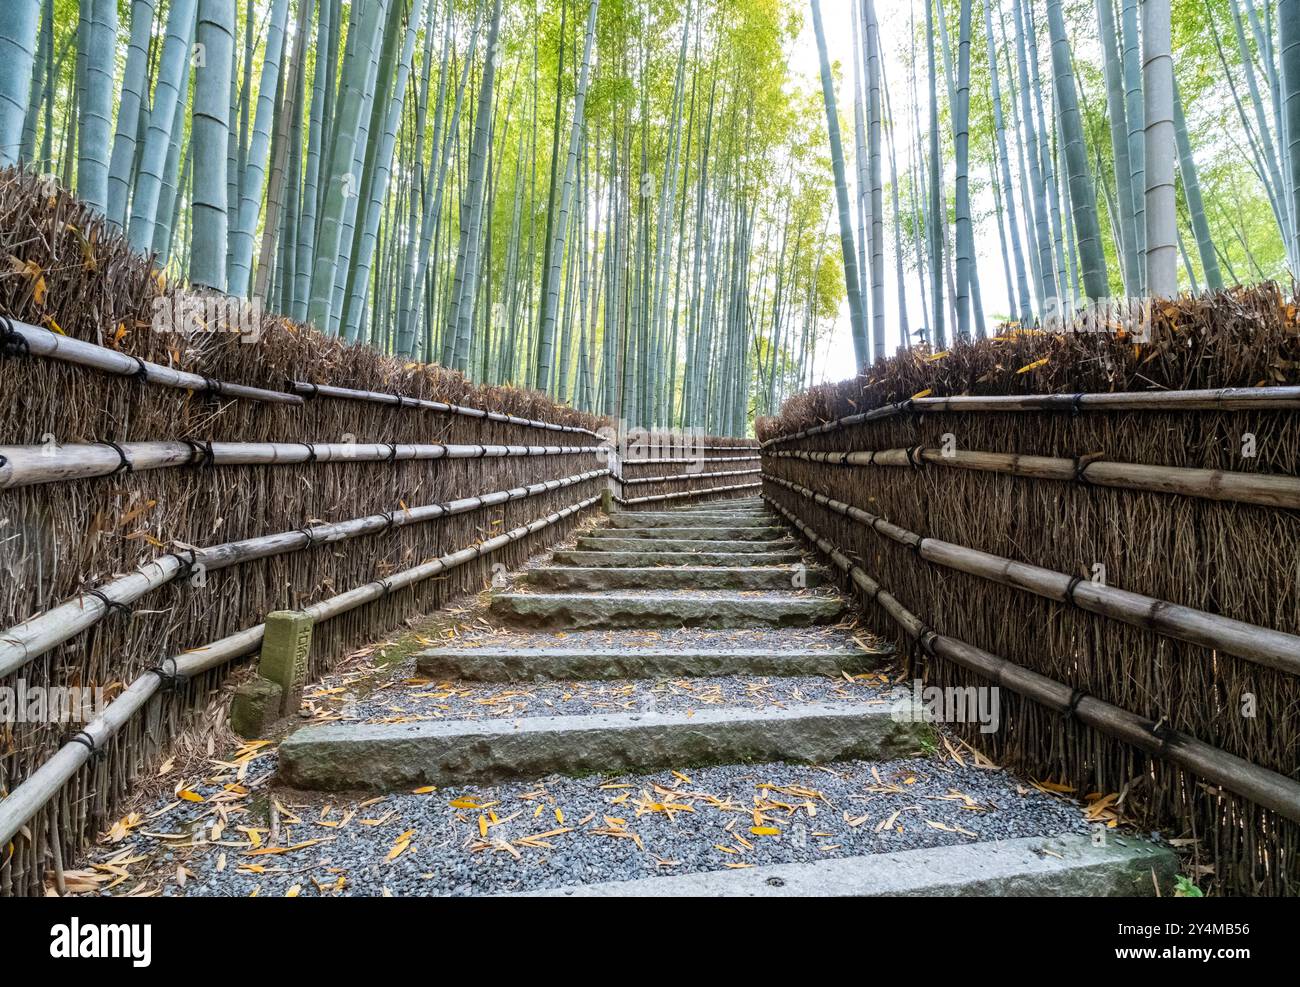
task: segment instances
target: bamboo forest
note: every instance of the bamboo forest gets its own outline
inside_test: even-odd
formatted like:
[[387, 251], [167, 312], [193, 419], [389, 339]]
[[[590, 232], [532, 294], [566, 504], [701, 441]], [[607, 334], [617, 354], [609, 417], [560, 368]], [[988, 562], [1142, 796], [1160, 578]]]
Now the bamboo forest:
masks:
[[[950, 957], [982, 955], [1015, 928], [1017, 954], [1058, 964], [1062, 927], [1082, 961], [1247, 959], [1275, 916], [1108, 904], [1107, 898], [1296, 897], [1300, 884], [1300, 0], [0, 0], [0, 897], [39, 899], [10, 949], [189, 970], [196, 960], [193, 916], [141, 907], [150, 924], [91, 922], [116, 897], [1066, 897], [1090, 899], [1075, 913], [966, 910], [957, 924], [893, 903], [876, 924], [924, 921]], [[302, 977], [302, 954], [391, 938], [392, 920], [359, 910], [314, 917], [310, 938], [234, 917], [258, 970]]]
[[[52, 176], [97, 208], [171, 278], [244, 297], [345, 340], [463, 371], [477, 381], [539, 389], [572, 406], [640, 424], [739, 434], [805, 385], [843, 376], [904, 346], [977, 336], [1073, 308], [1074, 300], [1159, 295], [1283, 277], [1295, 270], [1297, 162], [1291, 162], [1284, 68], [1292, 6], [1255, 0], [1177, 0], [1171, 3], [1005, 0], [895, 3], [674, 0], [374, 0], [11, 0], [0, 14], [0, 159]], [[853, 348], [831, 344], [846, 329]]]

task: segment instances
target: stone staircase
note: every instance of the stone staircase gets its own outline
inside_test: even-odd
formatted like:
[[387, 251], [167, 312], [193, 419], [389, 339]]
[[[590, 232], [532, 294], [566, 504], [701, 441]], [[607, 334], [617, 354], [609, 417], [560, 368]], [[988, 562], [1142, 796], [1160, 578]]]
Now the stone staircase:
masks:
[[[605, 680], [629, 680], [620, 710], [460, 719], [454, 711], [381, 722], [340, 722], [302, 728], [281, 743], [278, 783], [297, 792], [409, 792], [460, 786], [493, 786], [558, 777], [623, 776], [618, 789], [663, 787], [646, 773], [718, 765], [851, 763], [867, 780], [906, 775], [938, 749], [935, 728], [921, 719], [913, 698], [874, 673], [891, 656], [861, 646], [846, 628], [831, 627], [847, 617], [846, 604], [822, 569], [806, 561], [788, 530], [757, 497], [661, 511], [613, 514], [543, 566], [527, 568], [491, 597], [490, 615], [508, 630], [504, 641], [429, 649], [417, 657], [417, 672], [429, 680], [473, 684], [574, 683], [576, 691]], [[1023, 826], [1006, 830], [1011, 839], [982, 840], [962, 826], [930, 825], [966, 835], [960, 845], [756, 868], [739, 877], [728, 863], [686, 875], [607, 881], [553, 879], [520, 890], [554, 894], [865, 894], [1032, 893], [1151, 894], [1154, 874], [1169, 877], [1173, 855], [1140, 842], [1097, 847], [1078, 832], [1061, 835], [1059, 822], [1039, 836], [1025, 837]], [[726, 696], [764, 688], [764, 677], [811, 683], [787, 702], [662, 707], [654, 684], [670, 679], [712, 682]], [[757, 808], [754, 833], [769, 833]]]

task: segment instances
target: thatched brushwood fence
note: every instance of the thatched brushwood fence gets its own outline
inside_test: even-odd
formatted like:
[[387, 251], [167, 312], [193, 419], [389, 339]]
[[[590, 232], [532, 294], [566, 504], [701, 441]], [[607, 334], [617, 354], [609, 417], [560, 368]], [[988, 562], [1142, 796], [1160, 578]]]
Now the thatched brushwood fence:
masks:
[[701, 436], [693, 433], [661, 433], [635, 432], [621, 438], [612, 467], [615, 471], [615, 500], [624, 510], [654, 509], [666, 502], [705, 501], [756, 494], [760, 489], [761, 455], [753, 440]]
[[1295, 305], [1270, 286], [1155, 305], [1142, 341], [1124, 334], [1015, 332], [934, 354], [919, 348], [879, 364], [854, 380], [813, 389], [788, 401], [779, 418], [761, 421], [764, 496], [830, 556], [864, 603], [864, 618], [875, 632], [899, 642], [925, 679], [940, 686], [1002, 686], [1001, 729], [989, 735], [954, 723], [967, 740], [1001, 762], [1085, 794], [1118, 793], [1118, 811], [1143, 825], [1189, 840], [1198, 865], [1216, 867], [1215, 889], [1248, 894], [1300, 892], [1300, 512], [1300, 386], [1300, 334]]
[[402, 362], [325, 337], [281, 318], [259, 316], [251, 334], [246, 313], [226, 325], [227, 300], [212, 299], [213, 316], [182, 333], [155, 318], [182, 302], [203, 308], [209, 298], [175, 291], [94, 213], [61, 192], [49, 197], [37, 179], [0, 171], [0, 254], [17, 260], [0, 267], [0, 450], [0, 686], [103, 688], [108, 705], [94, 724], [9, 721], [0, 726], [0, 895], [42, 894], [51, 874], [113, 822], [123, 798], [218, 695], [243, 657], [258, 650], [261, 620], [273, 609], [308, 609], [322, 624], [313, 641], [310, 674], [317, 676], [357, 645], [370, 643], [460, 593], [482, 589], [495, 563], [512, 567], [567, 535], [598, 503], [611, 469], [600, 439], [605, 420], [563, 407], [536, 393], [471, 385], [461, 374]]

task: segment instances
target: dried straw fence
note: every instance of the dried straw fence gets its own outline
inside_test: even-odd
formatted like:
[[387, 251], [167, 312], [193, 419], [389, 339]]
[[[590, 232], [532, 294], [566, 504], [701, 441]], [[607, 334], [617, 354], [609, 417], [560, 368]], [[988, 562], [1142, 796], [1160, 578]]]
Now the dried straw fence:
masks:
[[634, 432], [624, 438], [616, 461], [617, 471], [614, 481], [617, 501], [626, 510], [659, 510], [679, 504], [694, 503], [757, 494], [760, 489], [761, 458], [757, 445], [750, 439], [707, 436], [682, 432]]
[[256, 651], [266, 612], [307, 607], [322, 623], [313, 643], [313, 676], [349, 650], [439, 606], [454, 594], [483, 587], [491, 564], [514, 565], [560, 538], [598, 502], [609, 473], [597, 433], [604, 421], [554, 404], [540, 394], [472, 386], [458, 373], [400, 363], [270, 316], [256, 322], [257, 343], [245, 343], [218, 318], [183, 335], [152, 331], [155, 305], [178, 297], [126, 244], [68, 195], [44, 196], [34, 179], [0, 171], [0, 536], [0, 687], [105, 687], [110, 711], [92, 724], [0, 722], [0, 895], [41, 894], [48, 874], [107, 826], [124, 795], [211, 698], [240, 657]]
[[1007, 764], [1087, 793], [1122, 793], [1118, 808], [1129, 818], [1193, 840], [1198, 864], [1216, 866], [1219, 890], [1248, 894], [1293, 894], [1300, 890], [1300, 554], [1300, 338], [1295, 305], [1268, 286], [1158, 305], [1144, 343], [1124, 333], [1012, 333], [935, 355], [915, 350], [870, 369], [864, 377], [798, 395], [778, 418], [762, 421], [764, 494], [830, 557], [865, 603], [866, 619], [877, 632], [899, 641], [929, 682], [947, 686], [1001, 686], [1001, 729], [990, 735], [956, 724], [970, 741]]

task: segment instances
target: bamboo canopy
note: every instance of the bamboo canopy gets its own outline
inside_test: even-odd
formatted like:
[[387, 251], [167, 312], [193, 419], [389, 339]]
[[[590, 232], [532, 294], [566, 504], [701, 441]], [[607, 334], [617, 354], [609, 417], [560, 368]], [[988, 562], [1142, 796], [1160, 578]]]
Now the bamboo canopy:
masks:
[[[258, 649], [263, 637], [265, 624], [258, 624], [206, 645], [167, 658], [159, 667], [138, 677], [81, 732], [78, 739], [67, 743], [0, 803], [0, 845], [7, 845], [41, 807], [57, 794], [64, 784], [162, 687], [164, 680], [187, 679]], [[480, 558], [598, 503], [600, 497], [592, 497], [490, 539], [332, 597], [305, 608], [315, 623], [324, 622], [393, 592]]]
[[303, 550], [315, 545], [339, 541], [537, 495], [609, 474], [607, 468], [522, 487], [452, 501], [302, 528], [203, 548], [168, 553], [142, 565], [136, 572], [114, 579], [65, 603], [14, 626], [0, 634], [0, 679], [103, 619], [114, 610], [120, 610], [184, 572], [200, 566], [209, 571], [275, 555]]
[[768, 480], [855, 521], [896, 542], [910, 548], [927, 561], [1076, 607], [1197, 645], [1225, 651], [1261, 665], [1295, 675], [1300, 673], [1300, 636], [1266, 628], [1066, 575], [1058, 572], [916, 534], [869, 513], [790, 481], [767, 475]]
[[[925, 463], [1032, 478], [1081, 483], [1291, 509], [1300, 508], [1300, 477], [1114, 462], [1089, 456], [1072, 459], [979, 451], [945, 450], [920, 446], [873, 451], [829, 451], [787, 450], [770, 453], [777, 457], [832, 465], [918, 467]], [[3, 483], [3, 471], [0, 467], [0, 487]]]
[[303, 400], [300, 396], [211, 378], [167, 367], [119, 352], [97, 344], [64, 335], [0, 315], [0, 348], [10, 352], [22, 352], [103, 371], [120, 376], [136, 378], [159, 386], [245, 400], [301, 406]]
[[836, 419], [792, 433], [771, 438], [760, 444], [765, 449], [799, 439], [825, 434], [856, 425], [912, 413], [1020, 412], [1139, 411], [1159, 412], [1180, 411], [1300, 410], [1300, 385], [1250, 388], [1218, 388], [1201, 390], [1079, 393], [1074, 394], [919, 397]]
[[1155, 722], [1099, 700], [1076, 689], [959, 640], [934, 632], [851, 560], [792, 513], [767, 496], [769, 502], [850, 577], [857, 587], [905, 629], [927, 652], [961, 665], [1043, 706], [1074, 717], [1085, 724], [1150, 754], [1186, 769], [1208, 781], [1294, 821], [1300, 821], [1300, 783]]
[[365, 463], [422, 460], [554, 456], [602, 453], [599, 446], [535, 446], [456, 444], [437, 444], [161, 441], [155, 442], [17, 446], [0, 446], [0, 490], [30, 485], [183, 466], [282, 465], [315, 462]]
[[529, 419], [503, 413], [412, 397], [305, 382], [294, 381], [291, 388], [298, 394], [346, 400], [357, 400], [420, 409], [526, 427], [591, 436], [595, 438], [603, 438], [596, 432], [585, 428]]

